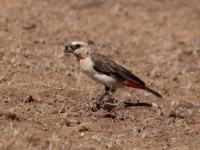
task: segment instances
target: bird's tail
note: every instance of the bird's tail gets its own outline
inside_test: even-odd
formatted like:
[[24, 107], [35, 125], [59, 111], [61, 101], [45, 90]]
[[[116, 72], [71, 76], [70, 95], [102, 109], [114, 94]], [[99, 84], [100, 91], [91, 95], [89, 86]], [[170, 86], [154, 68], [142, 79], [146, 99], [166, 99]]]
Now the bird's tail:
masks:
[[161, 95], [155, 91], [145, 86], [144, 85], [144, 89], [153, 94], [156, 96], [161, 98], [163, 96]]
[[132, 87], [132, 88], [136, 88], [146, 90], [151, 93], [155, 95], [156, 96], [161, 98], [163, 96], [161, 95], [155, 91], [151, 89], [144, 85], [137, 84], [126, 80], [127, 81], [124, 81], [125, 86]]

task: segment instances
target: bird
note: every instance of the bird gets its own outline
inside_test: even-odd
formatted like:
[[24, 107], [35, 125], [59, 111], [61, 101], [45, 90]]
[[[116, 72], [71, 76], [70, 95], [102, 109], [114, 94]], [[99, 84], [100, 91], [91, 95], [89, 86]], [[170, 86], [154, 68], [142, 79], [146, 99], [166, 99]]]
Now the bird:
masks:
[[110, 93], [114, 93], [115, 92], [117, 88], [128, 87], [144, 90], [145, 90], [156, 96], [160, 98], [163, 96], [159, 94], [159, 93], [146, 86], [145, 82], [143, 81], [138, 77], [130, 71], [121, 65], [117, 63], [111, 59], [103, 55], [92, 50], [88, 43], [83, 42], [79, 41], [75, 41], [65, 45], [64, 53], [72, 53], [77, 59], [79, 63], [81, 70], [92, 79], [104, 85], [105, 87], [105, 91], [101, 97], [102, 98]]

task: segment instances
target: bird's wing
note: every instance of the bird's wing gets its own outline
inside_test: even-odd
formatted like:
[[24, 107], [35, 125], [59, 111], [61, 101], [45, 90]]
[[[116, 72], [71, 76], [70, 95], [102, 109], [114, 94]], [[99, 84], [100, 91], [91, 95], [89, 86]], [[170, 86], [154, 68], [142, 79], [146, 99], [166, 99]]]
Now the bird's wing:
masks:
[[145, 83], [140, 79], [128, 70], [122, 66], [116, 63], [105, 56], [98, 53], [93, 52], [92, 54], [91, 52], [91, 56], [93, 63], [94, 61], [94, 69], [99, 72], [102, 73], [107, 74], [105, 75], [113, 76], [123, 81], [123, 80], [127, 80], [140, 85], [145, 85]]

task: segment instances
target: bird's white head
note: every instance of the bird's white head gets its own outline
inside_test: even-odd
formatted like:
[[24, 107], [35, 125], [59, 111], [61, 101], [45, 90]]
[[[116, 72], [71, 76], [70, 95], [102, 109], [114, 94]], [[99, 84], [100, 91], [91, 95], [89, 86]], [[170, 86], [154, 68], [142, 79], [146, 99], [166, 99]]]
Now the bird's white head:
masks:
[[87, 43], [78, 41], [73, 41], [75, 42], [72, 42], [66, 45], [65, 48], [64, 53], [73, 53], [77, 58], [79, 60], [83, 58], [85, 58], [89, 56], [91, 51], [91, 49]]

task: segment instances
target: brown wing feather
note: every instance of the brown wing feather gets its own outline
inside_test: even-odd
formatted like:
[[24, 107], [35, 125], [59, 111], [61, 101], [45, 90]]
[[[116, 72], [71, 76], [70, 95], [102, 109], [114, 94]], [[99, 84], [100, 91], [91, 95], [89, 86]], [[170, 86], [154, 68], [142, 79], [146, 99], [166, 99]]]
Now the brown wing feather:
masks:
[[145, 83], [140, 79], [128, 70], [122, 66], [116, 63], [105, 56], [102, 55], [98, 53], [93, 52], [92, 54], [91, 52], [92, 60], [93, 60], [95, 65], [94, 64], [94, 69], [99, 72], [102, 73], [107, 74], [107, 75], [116, 77], [121, 80], [127, 80], [136, 83], [136, 84], [145, 85]]

